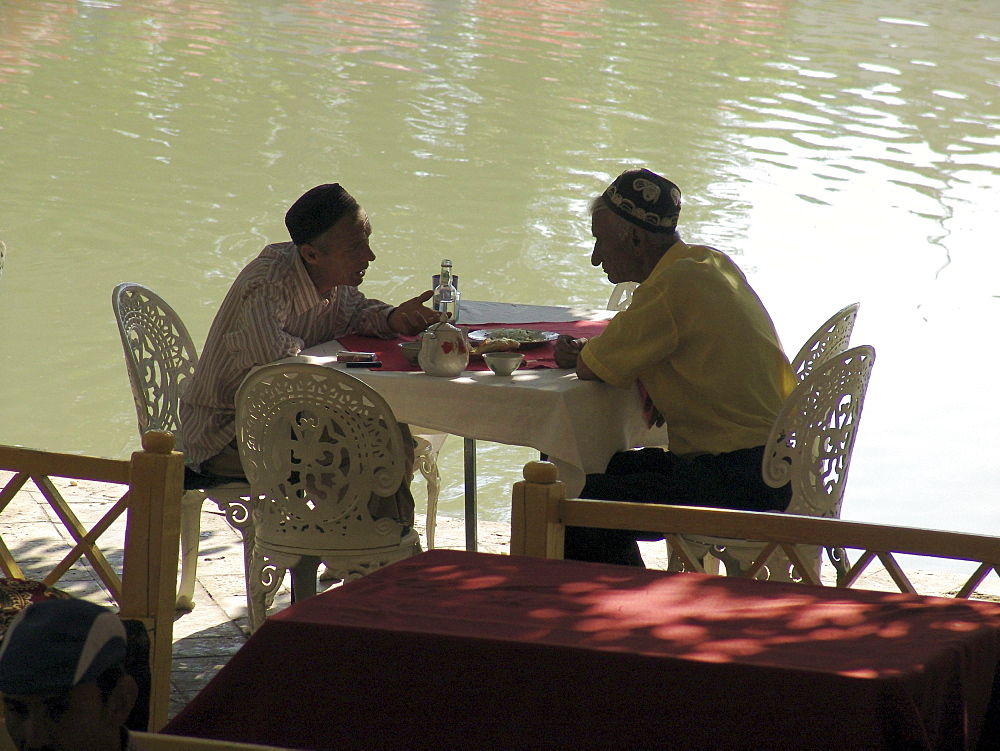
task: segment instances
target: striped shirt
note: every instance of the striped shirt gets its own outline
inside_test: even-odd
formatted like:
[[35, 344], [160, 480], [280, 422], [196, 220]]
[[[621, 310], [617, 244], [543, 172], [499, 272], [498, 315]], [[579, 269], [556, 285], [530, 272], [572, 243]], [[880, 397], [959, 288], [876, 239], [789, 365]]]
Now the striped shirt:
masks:
[[209, 331], [204, 349], [180, 403], [182, 446], [188, 461], [196, 469], [204, 461], [218, 454], [235, 436], [235, 394], [244, 378], [252, 368], [298, 354], [301, 350], [344, 335], [358, 334], [389, 338], [397, 335], [388, 324], [388, 316], [395, 306], [365, 297], [356, 287], [339, 286], [323, 297], [318, 294], [293, 242], [270, 244], [240, 272], [226, 296]]

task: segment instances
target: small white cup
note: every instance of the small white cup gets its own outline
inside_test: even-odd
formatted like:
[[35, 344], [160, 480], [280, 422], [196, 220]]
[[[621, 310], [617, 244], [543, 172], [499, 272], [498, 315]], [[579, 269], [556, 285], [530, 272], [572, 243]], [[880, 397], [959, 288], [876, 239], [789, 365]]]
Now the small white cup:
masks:
[[496, 352], [484, 354], [483, 358], [487, 365], [494, 374], [498, 376], [510, 376], [523, 363], [524, 355], [516, 352]]

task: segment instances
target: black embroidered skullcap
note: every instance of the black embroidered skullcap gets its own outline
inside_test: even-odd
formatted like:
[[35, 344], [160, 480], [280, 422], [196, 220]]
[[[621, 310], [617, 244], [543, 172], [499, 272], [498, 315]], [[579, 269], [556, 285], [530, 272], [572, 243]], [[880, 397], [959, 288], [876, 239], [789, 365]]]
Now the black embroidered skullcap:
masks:
[[359, 208], [357, 201], [339, 184], [324, 184], [311, 189], [304, 194], [290, 207], [285, 216], [285, 223], [293, 242], [299, 246], [312, 241], [335, 224], [343, 216], [356, 214]]
[[10, 624], [0, 648], [0, 692], [11, 695], [34, 696], [52, 695], [66, 691], [83, 682], [95, 679], [107, 669], [124, 660], [126, 653], [126, 630], [115, 612], [88, 601], [77, 599], [53, 599], [33, 603], [20, 612]]
[[676, 184], [645, 168], [626, 170], [607, 188], [602, 197], [609, 209], [630, 222], [651, 232], [664, 233], [673, 232], [676, 228], [681, 206], [681, 191]]

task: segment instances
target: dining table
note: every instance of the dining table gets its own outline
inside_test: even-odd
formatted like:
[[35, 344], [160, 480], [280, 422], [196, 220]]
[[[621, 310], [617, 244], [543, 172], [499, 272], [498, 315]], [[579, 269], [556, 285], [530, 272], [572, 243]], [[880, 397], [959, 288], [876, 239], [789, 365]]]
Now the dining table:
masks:
[[[601, 382], [580, 380], [572, 370], [557, 368], [553, 355], [554, 343], [548, 340], [522, 347], [525, 364], [510, 376], [494, 376], [480, 357], [471, 359], [466, 370], [456, 377], [435, 377], [406, 362], [397, 344], [417, 337], [380, 338], [357, 336], [346, 336], [308, 348], [287, 361], [307, 361], [340, 368], [371, 386], [385, 399], [399, 422], [464, 438], [466, 548], [473, 551], [477, 546], [476, 440], [535, 448], [557, 466], [571, 498], [582, 490], [587, 474], [603, 472], [613, 453], [639, 446], [666, 446], [668, 439], [666, 426], [648, 426], [637, 387], [622, 390]], [[468, 333], [492, 328], [511, 327], [583, 337], [598, 336], [616, 312], [568, 306], [552, 306], [462, 300], [458, 326]], [[339, 351], [375, 352], [381, 364], [377, 367], [359, 367], [336, 361]]]
[[163, 730], [170, 734], [307, 749], [734, 749], [996, 749], [1000, 745], [1000, 603], [882, 592], [452, 550], [433, 549], [297, 603], [269, 617], [211, 681]]

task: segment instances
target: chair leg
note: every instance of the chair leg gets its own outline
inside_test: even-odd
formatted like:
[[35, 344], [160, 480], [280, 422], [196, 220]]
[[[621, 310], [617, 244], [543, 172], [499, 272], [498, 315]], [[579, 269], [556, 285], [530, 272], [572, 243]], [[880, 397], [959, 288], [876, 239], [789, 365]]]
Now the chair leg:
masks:
[[843, 548], [828, 548], [826, 550], [828, 557], [836, 572], [836, 578], [837, 586], [841, 585], [846, 577], [851, 565], [847, 551]]
[[321, 558], [310, 556], [303, 556], [296, 565], [291, 568], [292, 601], [297, 602], [315, 595], [317, 591], [317, 574]]
[[[255, 542], [255, 529], [251, 523], [239, 528], [241, 534], [243, 539], [243, 550], [245, 581], [249, 583], [251, 575], [252, 554]], [[272, 606], [277, 587], [266, 591], [264, 606], [265, 611]]]
[[[716, 546], [712, 548], [711, 555], [717, 561], [716, 566], [718, 570], [718, 562], [722, 563], [724, 567], [726, 576], [733, 577], [741, 577], [748, 569], [757, 551], [749, 551], [750, 559], [746, 560], [733, 554], [733, 551], [728, 547]], [[769, 578], [765, 575], [758, 575], [758, 578]], [[767, 574], [766, 570], [763, 574]]]
[[299, 564], [298, 556], [266, 556], [254, 545], [251, 550], [246, 586], [247, 592], [247, 607], [250, 633], [255, 632], [265, 619], [267, 610], [284, 578], [286, 570], [292, 569]]
[[180, 540], [181, 554], [181, 573], [175, 609], [191, 611], [195, 607], [193, 598], [196, 580], [200, 534], [200, 515], [205, 495], [198, 491], [186, 491], [182, 497]]
[[440, 488], [440, 474], [436, 458], [437, 452], [431, 442], [420, 436], [414, 436], [416, 447], [416, 460], [415, 464], [427, 482], [427, 508], [425, 529], [428, 550], [433, 549], [436, 525], [436, 518]]
[[670, 547], [668, 542], [667, 546], [668, 554], [668, 563], [667, 570], [674, 572], [683, 572], [685, 569], [675, 551]]
[[[237, 500], [226, 500], [218, 496], [210, 496], [224, 514], [230, 526], [241, 534], [243, 542], [244, 572], [246, 582], [251, 581], [251, 558], [255, 537], [252, 514], [252, 499], [245, 495]], [[275, 590], [271, 590], [267, 595], [265, 606], [265, 610], [272, 606]]]
[[703, 567], [706, 574], [719, 575], [720, 573], [720, 560], [709, 551], [702, 560]]

